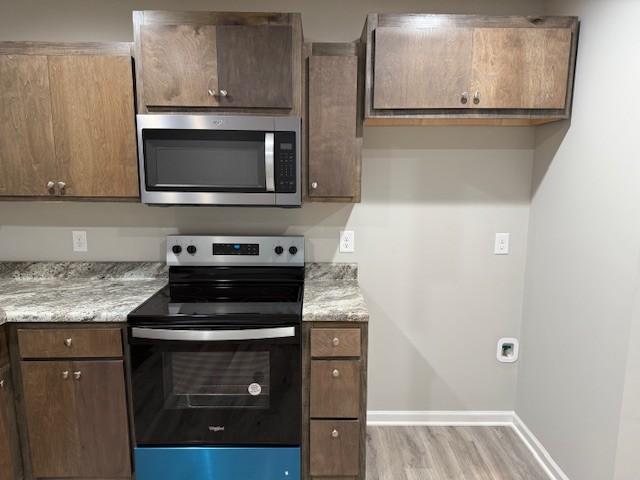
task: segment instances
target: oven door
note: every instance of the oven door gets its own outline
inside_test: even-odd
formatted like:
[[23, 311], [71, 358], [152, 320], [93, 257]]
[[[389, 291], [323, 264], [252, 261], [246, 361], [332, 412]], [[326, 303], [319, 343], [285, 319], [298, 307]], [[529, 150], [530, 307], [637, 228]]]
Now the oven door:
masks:
[[166, 329], [129, 327], [135, 433], [137, 446], [296, 446], [300, 445], [301, 423], [301, 364], [300, 325], [295, 326], [202, 329]]

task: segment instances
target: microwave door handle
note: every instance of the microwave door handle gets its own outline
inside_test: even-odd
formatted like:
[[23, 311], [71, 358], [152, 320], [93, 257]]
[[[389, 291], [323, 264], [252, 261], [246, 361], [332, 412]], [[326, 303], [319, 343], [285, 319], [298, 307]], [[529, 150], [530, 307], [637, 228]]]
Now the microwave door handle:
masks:
[[265, 161], [265, 174], [266, 192], [275, 192], [275, 181], [274, 158], [274, 133], [265, 133], [265, 139], [264, 143], [265, 147], [264, 157]]
[[255, 340], [285, 338], [295, 337], [295, 327], [290, 327], [285, 327], [254, 329], [226, 330], [181, 330], [146, 328], [132, 328], [132, 337], [141, 339], [179, 341], [218, 342], [238, 340]]

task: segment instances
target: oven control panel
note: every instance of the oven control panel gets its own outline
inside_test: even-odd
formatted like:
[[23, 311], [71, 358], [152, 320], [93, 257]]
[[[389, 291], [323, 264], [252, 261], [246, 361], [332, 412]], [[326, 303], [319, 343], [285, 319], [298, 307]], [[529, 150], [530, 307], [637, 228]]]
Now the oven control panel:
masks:
[[304, 236], [218, 236], [196, 235], [175, 235], [167, 237], [166, 259], [169, 266], [285, 266], [304, 266]]

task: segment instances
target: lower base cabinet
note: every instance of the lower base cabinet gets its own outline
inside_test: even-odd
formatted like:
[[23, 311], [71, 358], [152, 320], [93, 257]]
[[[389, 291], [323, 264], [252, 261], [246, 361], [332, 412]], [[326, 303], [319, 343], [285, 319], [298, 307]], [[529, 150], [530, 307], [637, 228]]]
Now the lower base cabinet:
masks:
[[19, 450], [19, 443], [16, 425], [13, 402], [13, 392], [9, 365], [0, 368], [0, 478], [10, 480], [18, 479], [22, 477]]
[[[120, 328], [18, 328], [16, 334], [20, 367], [13, 369], [21, 379], [22, 398], [19, 404], [24, 452], [26, 480], [55, 479], [130, 479], [132, 474], [127, 395], [125, 385], [125, 369], [122, 354], [122, 332]], [[106, 348], [103, 341], [108, 338], [111, 348]]]
[[341, 476], [356, 477], [359, 473], [360, 451], [360, 421], [336, 420], [311, 420], [310, 425], [310, 473], [312, 477], [334, 477]]

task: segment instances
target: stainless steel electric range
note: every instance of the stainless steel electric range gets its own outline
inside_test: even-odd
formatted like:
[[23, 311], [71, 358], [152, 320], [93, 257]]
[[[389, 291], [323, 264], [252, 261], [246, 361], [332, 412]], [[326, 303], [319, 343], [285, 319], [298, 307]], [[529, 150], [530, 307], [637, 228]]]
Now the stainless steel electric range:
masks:
[[136, 447], [134, 453], [137, 480], [300, 480], [301, 396], [301, 321], [304, 275], [304, 238], [294, 236], [260, 237], [172, 236], [167, 238], [168, 285], [131, 313], [128, 318], [128, 330]]

